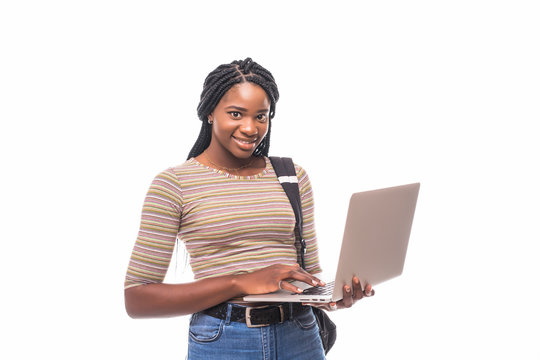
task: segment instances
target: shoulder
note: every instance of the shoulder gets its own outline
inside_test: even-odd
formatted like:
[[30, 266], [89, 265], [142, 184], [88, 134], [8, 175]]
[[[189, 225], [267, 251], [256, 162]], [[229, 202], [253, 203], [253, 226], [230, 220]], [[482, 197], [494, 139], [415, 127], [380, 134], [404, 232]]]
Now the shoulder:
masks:
[[305, 168], [300, 165], [296, 163], [294, 163], [300, 191], [302, 197], [303, 197], [312, 193], [312, 187], [310, 179], [307, 172]]
[[301, 178], [303, 176], [307, 176], [307, 172], [304, 167], [296, 163], [294, 163], [295, 168], [296, 172], [298, 178]]
[[197, 170], [198, 169], [200, 169], [199, 163], [193, 158], [191, 158], [180, 164], [170, 167], [162, 171], [162, 173], [167, 173], [174, 174], [177, 176], [181, 176]]
[[300, 185], [303, 184], [309, 184], [309, 178], [307, 170], [302, 166], [298, 164], [295, 162], [294, 164], [298, 180]]
[[186, 175], [194, 171], [192, 170], [196, 165], [190, 159], [185, 162], [181, 164], [167, 168], [159, 172], [154, 178], [152, 182], [151, 188], [158, 188], [164, 191], [180, 194], [182, 185], [182, 180]]
[[307, 172], [305, 168], [294, 161], [292, 158], [294, 166], [297, 178], [300, 185], [305, 184], [305, 183], [309, 184], [309, 178]]
[[178, 183], [181, 183], [182, 179], [189, 176], [197, 173], [203, 170], [199, 164], [192, 158], [190, 158], [183, 163], [173, 166], [167, 168], [163, 170], [156, 175], [156, 178], [166, 178]]

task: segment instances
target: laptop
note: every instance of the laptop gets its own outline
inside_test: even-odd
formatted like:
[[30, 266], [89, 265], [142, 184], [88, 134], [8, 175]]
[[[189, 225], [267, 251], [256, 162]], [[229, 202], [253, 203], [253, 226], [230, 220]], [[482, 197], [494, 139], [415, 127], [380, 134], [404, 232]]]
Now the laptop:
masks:
[[343, 299], [343, 286], [347, 284], [352, 287], [352, 277], [357, 276], [360, 280], [363, 290], [368, 283], [374, 286], [402, 274], [420, 186], [419, 183], [404, 185], [356, 193], [351, 195], [336, 275], [333, 281], [327, 282], [326, 286], [314, 287], [299, 281], [292, 282], [296, 286], [305, 290], [300, 294], [282, 290], [267, 294], [251, 295], [243, 297], [243, 301], [256, 302], [300, 302], [321, 303], [334, 302]]

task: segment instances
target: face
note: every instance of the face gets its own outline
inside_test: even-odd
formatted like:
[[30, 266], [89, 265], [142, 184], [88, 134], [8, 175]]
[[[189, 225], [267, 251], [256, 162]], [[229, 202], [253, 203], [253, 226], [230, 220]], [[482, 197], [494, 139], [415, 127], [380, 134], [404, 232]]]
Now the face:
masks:
[[246, 82], [235, 85], [227, 91], [208, 118], [212, 123], [212, 138], [208, 150], [213, 158], [225, 163], [240, 159], [248, 159], [266, 135], [268, 130], [269, 120], [270, 101], [265, 91], [259, 86], [250, 82]]

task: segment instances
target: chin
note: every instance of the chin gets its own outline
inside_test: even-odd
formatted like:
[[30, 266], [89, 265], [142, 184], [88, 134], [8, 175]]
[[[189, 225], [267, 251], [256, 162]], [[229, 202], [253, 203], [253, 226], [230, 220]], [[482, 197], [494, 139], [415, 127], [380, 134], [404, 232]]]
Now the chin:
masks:
[[253, 149], [253, 151], [245, 152], [239, 152], [233, 153], [234, 156], [239, 159], [248, 159], [253, 155], [254, 151]]
[[254, 154], [256, 147], [257, 149], [258, 143], [257, 146], [252, 147], [254, 148], [249, 150], [236, 148], [229, 152], [231, 153], [231, 154], [237, 158], [242, 159], [247, 159], [251, 157]]

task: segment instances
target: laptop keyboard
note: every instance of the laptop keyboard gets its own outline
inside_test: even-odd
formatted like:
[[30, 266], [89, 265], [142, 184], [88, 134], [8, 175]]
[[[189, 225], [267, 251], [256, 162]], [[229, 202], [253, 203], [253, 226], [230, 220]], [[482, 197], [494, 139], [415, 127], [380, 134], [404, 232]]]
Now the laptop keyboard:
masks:
[[325, 286], [313, 287], [304, 290], [302, 294], [313, 295], [330, 295], [333, 293], [334, 285], [334, 281], [330, 281], [332, 282], [328, 282]]

